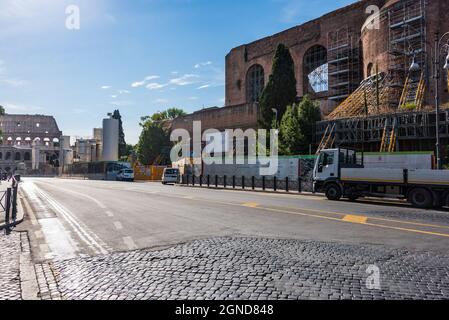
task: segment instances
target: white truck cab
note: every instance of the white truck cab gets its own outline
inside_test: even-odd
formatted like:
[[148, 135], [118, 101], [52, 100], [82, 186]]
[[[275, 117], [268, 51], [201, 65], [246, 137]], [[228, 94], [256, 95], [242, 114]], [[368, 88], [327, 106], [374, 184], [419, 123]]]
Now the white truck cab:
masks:
[[392, 197], [406, 199], [416, 207], [423, 208], [449, 206], [449, 170], [411, 169], [365, 168], [363, 157], [354, 150], [338, 148], [336, 149], [326, 149], [321, 151], [315, 163], [313, 174], [313, 180], [314, 192], [324, 192], [329, 200], [337, 201], [344, 197], [354, 201], [360, 197]]

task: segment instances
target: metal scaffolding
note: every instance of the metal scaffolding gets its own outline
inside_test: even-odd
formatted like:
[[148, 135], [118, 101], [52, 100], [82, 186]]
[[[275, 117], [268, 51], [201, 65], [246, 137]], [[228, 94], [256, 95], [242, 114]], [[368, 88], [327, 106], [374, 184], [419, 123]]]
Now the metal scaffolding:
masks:
[[329, 79], [329, 87], [330, 95], [329, 99], [339, 103], [345, 99], [359, 86], [361, 79], [361, 59], [359, 39], [360, 39], [360, 33], [353, 31], [348, 27], [347, 27], [328, 33], [328, 57]]
[[[404, 112], [388, 113], [363, 117], [362, 116], [349, 118], [323, 121], [317, 123], [316, 130], [317, 142], [322, 141], [332, 141], [333, 145], [328, 145], [325, 147], [353, 147], [362, 148], [367, 151], [381, 151], [385, 152], [404, 151], [433, 150], [435, 145], [436, 125], [436, 117], [434, 112], [426, 111], [416, 111], [414, 112]], [[449, 142], [449, 109], [441, 110], [439, 130], [441, 137], [446, 140], [447, 145]], [[329, 135], [329, 128], [333, 128]]]

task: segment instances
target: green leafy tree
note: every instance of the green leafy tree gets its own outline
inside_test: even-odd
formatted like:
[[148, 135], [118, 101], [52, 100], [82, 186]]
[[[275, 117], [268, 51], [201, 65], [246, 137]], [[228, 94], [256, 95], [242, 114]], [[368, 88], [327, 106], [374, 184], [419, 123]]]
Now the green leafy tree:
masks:
[[140, 163], [146, 165], [150, 165], [157, 164], [159, 158], [163, 151], [170, 145], [169, 136], [168, 132], [165, 130], [160, 122], [148, 120], [143, 124], [143, 128], [140, 136], [139, 141], [136, 147], [137, 157]]
[[322, 119], [320, 108], [318, 104], [310, 99], [310, 97], [306, 95], [302, 100], [298, 106], [299, 120], [299, 127], [301, 134], [303, 138], [301, 142], [300, 150], [299, 151], [303, 153], [309, 153], [309, 147], [313, 142], [315, 124]]
[[301, 151], [304, 138], [300, 129], [300, 123], [298, 107], [296, 104], [288, 106], [286, 111], [283, 116], [280, 125], [279, 141], [280, 155], [296, 155]]
[[283, 117], [288, 105], [292, 105], [295, 101], [297, 95], [294, 63], [289, 50], [285, 45], [279, 44], [273, 59], [272, 73], [260, 99], [260, 107], [261, 117], [259, 124], [262, 128], [269, 129], [273, 127], [274, 121], [274, 113], [272, 109], [278, 109], [278, 121]]
[[164, 111], [155, 113], [151, 116], [142, 117], [141, 120], [142, 131], [138, 143], [135, 148], [135, 149], [139, 162], [145, 165], [160, 164], [169, 164], [170, 162], [169, 156], [172, 145], [170, 138], [170, 134], [168, 131], [168, 126], [164, 126], [165, 122], [187, 114], [182, 110], [177, 108], [171, 108]]
[[126, 156], [126, 151], [127, 145], [125, 139], [125, 134], [123, 128], [123, 124], [121, 115], [119, 110], [115, 110], [113, 113], [112, 118], [117, 119], [119, 122], [119, 158]]

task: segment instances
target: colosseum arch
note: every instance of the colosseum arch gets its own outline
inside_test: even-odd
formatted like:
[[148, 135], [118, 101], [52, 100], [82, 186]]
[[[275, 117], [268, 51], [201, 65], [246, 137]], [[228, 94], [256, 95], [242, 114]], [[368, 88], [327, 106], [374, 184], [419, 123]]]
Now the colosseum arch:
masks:
[[27, 151], [27, 152], [24, 153], [24, 161], [31, 161], [31, 153]]
[[248, 71], [246, 77], [247, 103], [253, 103], [258, 102], [262, 94], [265, 84], [265, 78], [264, 80], [265, 75], [263, 67], [258, 64], [254, 64], [256, 65], [251, 66]]
[[305, 52], [303, 59], [304, 94], [311, 93], [309, 94], [314, 94], [328, 91], [329, 87], [328, 68], [327, 49], [320, 45], [314, 45]]

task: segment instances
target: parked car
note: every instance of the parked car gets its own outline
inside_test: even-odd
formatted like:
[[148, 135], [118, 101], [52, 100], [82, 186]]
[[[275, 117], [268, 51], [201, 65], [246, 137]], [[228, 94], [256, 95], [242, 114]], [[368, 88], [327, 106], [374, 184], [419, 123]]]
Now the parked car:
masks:
[[119, 171], [116, 177], [116, 180], [119, 181], [129, 181], [133, 182], [134, 180], [134, 171], [131, 169], [123, 169]]
[[179, 179], [180, 173], [179, 169], [173, 168], [165, 168], [163, 173], [162, 180], [162, 184], [167, 184], [171, 183], [175, 184], [179, 182]]

